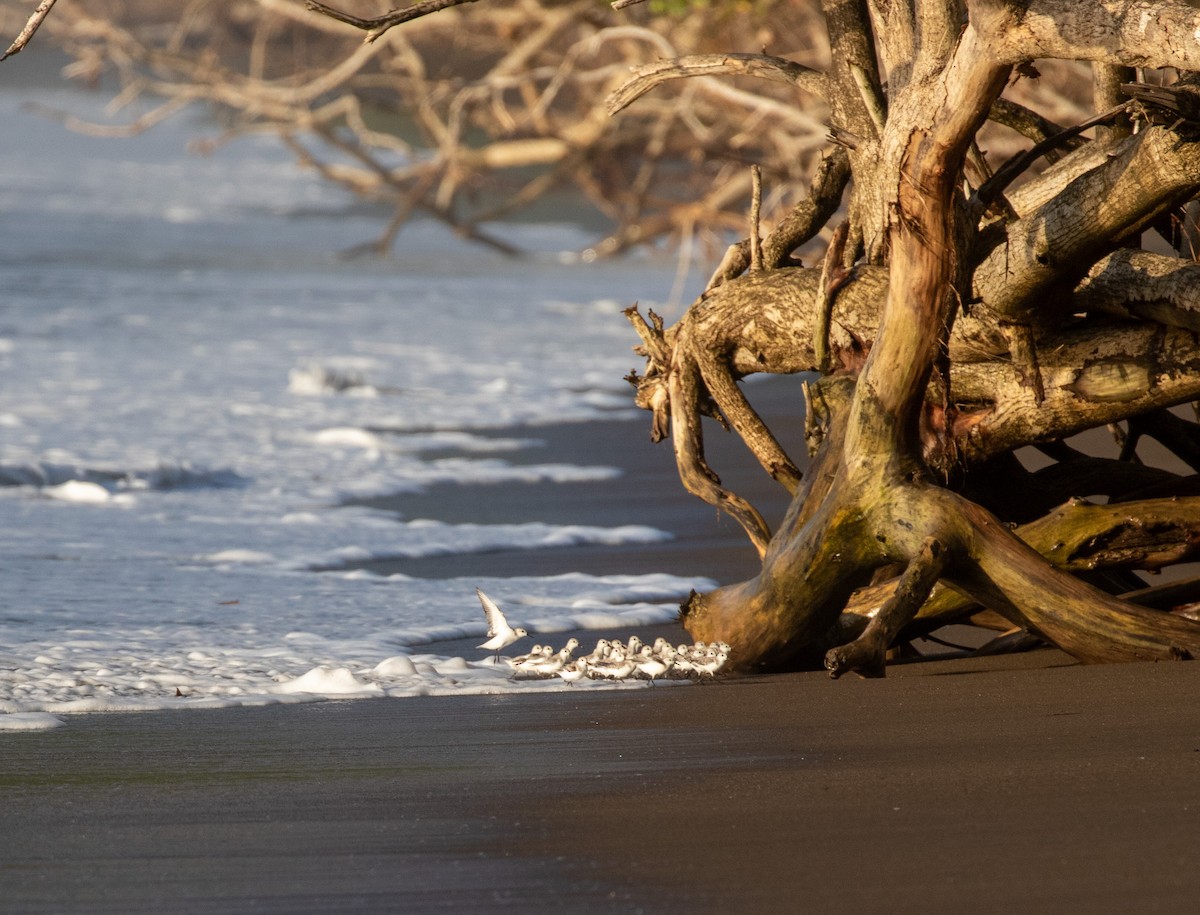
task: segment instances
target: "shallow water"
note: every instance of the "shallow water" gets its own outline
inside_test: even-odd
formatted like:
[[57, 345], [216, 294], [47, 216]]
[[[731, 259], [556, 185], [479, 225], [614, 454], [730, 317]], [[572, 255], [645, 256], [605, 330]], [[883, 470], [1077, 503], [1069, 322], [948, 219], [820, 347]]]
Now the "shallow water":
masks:
[[[433, 223], [406, 227], [390, 261], [347, 261], [336, 254], [377, 234], [381, 216], [302, 171], [268, 138], [241, 140], [206, 158], [187, 153], [187, 143], [207, 129], [196, 118], [176, 120], [132, 140], [82, 137], [21, 106], [28, 100], [97, 117], [103, 100], [65, 89], [0, 89], [0, 106], [6, 137], [0, 153], [0, 702], [8, 727], [53, 723], [45, 713], [287, 701], [321, 696], [512, 688], [504, 677], [465, 661], [418, 654], [432, 638], [484, 634], [473, 588], [489, 581], [423, 580], [327, 570], [365, 559], [650, 540], [670, 536], [648, 527], [455, 524], [398, 517], [351, 504], [444, 481], [606, 479], [619, 473], [611, 467], [506, 461], [540, 423], [628, 413], [632, 333], [619, 311], [671, 289], [675, 263], [647, 258], [587, 264], [572, 256], [590, 237], [571, 223], [507, 226], [502, 233], [539, 254], [511, 261], [463, 242]], [[667, 619], [695, 581], [661, 576], [571, 577], [506, 579], [501, 589], [517, 622], [546, 629]], [[524, 428], [504, 438], [495, 429], [519, 424]]]

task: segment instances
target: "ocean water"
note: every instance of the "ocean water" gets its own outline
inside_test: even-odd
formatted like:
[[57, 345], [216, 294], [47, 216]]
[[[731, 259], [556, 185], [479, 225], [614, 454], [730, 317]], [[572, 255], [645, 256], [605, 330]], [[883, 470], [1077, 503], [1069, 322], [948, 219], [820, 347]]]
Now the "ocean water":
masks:
[[406, 227], [388, 261], [345, 260], [337, 252], [375, 237], [382, 216], [296, 167], [269, 138], [241, 140], [206, 158], [188, 153], [188, 142], [211, 128], [186, 115], [134, 139], [101, 139], [72, 134], [25, 102], [99, 117], [102, 100], [67, 88], [0, 88], [5, 141], [0, 147], [0, 730], [58, 725], [67, 713], [300, 701], [329, 696], [394, 696], [555, 687], [513, 683], [488, 663], [427, 653], [430, 641], [485, 633], [473, 586], [505, 593], [511, 621], [539, 631], [669, 619], [687, 589], [711, 583], [660, 576], [425, 580], [318, 569], [357, 559], [661, 539], [669, 535], [649, 527], [447, 524], [364, 509], [355, 500], [420, 489], [438, 481], [609, 479], [619, 473], [611, 467], [508, 463], [505, 456], [522, 442], [494, 434], [497, 428], [594, 417], [633, 410], [623, 375], [632, 365], [633, 334], [619, 311], [635, 299], [649, 305], [673, 286], [675, 263], [646, 257], [588, 264], [573, 256], [592, 237], [569, 222], [502, 226], [501, 234], [538, 253], [523, 260], [504, 259], [426, 221]]

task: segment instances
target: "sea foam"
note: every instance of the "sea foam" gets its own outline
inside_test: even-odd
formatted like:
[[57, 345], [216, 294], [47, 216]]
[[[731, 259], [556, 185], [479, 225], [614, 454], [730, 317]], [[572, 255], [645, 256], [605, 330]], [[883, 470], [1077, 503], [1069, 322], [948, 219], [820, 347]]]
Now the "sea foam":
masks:
[[[588, 232], [569, 224], [504, 226], [505, 236], [535, 251], [519, 262], [480, 251], [433, 222], [414, 222], [392, 260], [349, 263], [336, 255], [380, 231], [380, 217], [299, 168], [278, 145], [260, 136], [225, 145], [211, 157], [185, 156], [186, 141], [214, 126], [180, 118], [120, 144], [72, 133], [22, 107], [31, 99], [88, 118], [105, 118], [96, 95], [0, 87], [5, 220], [0, 225], [0, 278], [7, 301], [0, 351], [0, 522], [0, 728], [44, 727], [70, 713], [247, 705], [363, 695], [396, 696], [556, 687], [511, 683], [480, 651], [438, 642], [483, 635], [473, 587], [486, 587], [535, 633], [668, 620], [697, 580], [666, 576], [424, 579], [397, 573], [398, 560], [655, 543], [670, 535], [640, 524], [545, 523], [465, 524], [363, 508], [361, 502], [455, 483], [460, 499], [499, 485], [561, 486], [618, 479], [614, 467], [537, 460], [538, 426], [562, 420], [600, 422], [634, 412], [624, 376], [636, 339], [620, 311], [631, 300], [673, 285], [675, 263], [645, 258], [587, 264], [555, 256], [561, 247], [586, 247]], [[681, 310], [653, 303], [669, 321]]]

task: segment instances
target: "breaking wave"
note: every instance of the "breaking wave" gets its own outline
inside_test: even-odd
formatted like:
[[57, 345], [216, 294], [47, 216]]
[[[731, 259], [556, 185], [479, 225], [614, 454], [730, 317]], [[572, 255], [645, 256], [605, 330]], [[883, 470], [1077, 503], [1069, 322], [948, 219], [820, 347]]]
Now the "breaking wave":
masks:
[[249, 480], [230, 469], [209, 470], [194, 467], [187, 463], [163, 462], [152, 468], [137, 470], [119, 470], [40, 461], [26, 463], [0, 464], [0, 487], [29, 487], [46, 490], [67, 486], [86, 484], [87, 488], [98, 488], [112, 494], [125, 492], [160, 491], [194, 488], [232, 488], [246, 485]]

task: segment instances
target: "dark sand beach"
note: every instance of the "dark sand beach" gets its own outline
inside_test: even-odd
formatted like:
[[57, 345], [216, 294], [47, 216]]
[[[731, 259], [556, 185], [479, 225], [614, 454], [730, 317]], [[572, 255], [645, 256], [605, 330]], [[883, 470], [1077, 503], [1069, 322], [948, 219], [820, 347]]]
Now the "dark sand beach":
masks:
[[[1163, 663], [1084, 668], [1054, 650], [1015, 656], [927, 661], [893, 666], [886, 681], [830, 680], [821, 672], [726, 680], [719, 683], [517, 695], [335, 702], [239, 709], [79, 716], [62, 728], [0, 736], [0, 912], [835, 912], [1193, 912], [1200, 894], [1196, 849], [1200, 834], [1200, 665]], [[621, 483], [442, 488], [389, 505], [411, 517], [656, 525], [678, 534], [672, 543], [421, 560], [397, 569], [411, 575], [456, 576], [662, 571], [732, 580], [752, 573], [755, 561], [739, 530], [681, 492], [666, 444], [650, 449], [644, 422], [615, 421], [515, 432], [547, 443], [514, 459], [609, 464], [628, 469]], [[763, 494], [757, 475], [732, 472], [727, 444], [711, 448], [712, 462], [736, 490]], [[771, 387], [767, 413], [787, 408], [793, 388]]]

